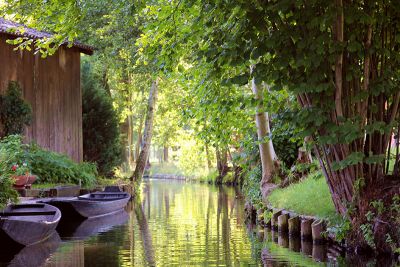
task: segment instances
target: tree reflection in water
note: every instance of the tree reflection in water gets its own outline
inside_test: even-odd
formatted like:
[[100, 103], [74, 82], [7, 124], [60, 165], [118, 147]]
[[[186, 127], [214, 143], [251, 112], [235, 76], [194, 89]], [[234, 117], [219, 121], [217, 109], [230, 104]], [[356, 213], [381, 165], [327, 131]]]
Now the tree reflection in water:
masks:
[[149, 229], [148, 223], [143, 210], [144, 202], [142, 206], [139, 202], [134, 204], [134, 209], [141, 236], [143, 245], [144, 253], [147, 262], [149, 266], [156, 266], [155, 256], [152, 241], [151, 233]]

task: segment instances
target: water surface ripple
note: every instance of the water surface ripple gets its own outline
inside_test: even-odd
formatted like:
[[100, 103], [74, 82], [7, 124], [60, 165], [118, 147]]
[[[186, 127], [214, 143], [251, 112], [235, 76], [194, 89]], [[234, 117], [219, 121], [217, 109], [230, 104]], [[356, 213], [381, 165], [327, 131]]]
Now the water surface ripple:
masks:
[[212, 186], [204, 184], [185, 183], [181, 181], [159, 180], [144, 181], [142, 199], [136, 203], [130, 203], [125, 211], [108, 217], [80, 222], [63, 222], [57, 230], [62, 240], [56, 235], [51, 244], [44, 244], [30, 253], [29, 248], [13, 258], [25, 261], [25, 266], [30, 266], [29, 255], [36, 255], [36, 263], [43, 258], [43, 266], [69, 266], [73, 267], [84, 266], [314, 266], [318, 265], [345, 266], [345, 261], [341, 261], [329, 255], [326, 247], [316, 247], [296, 239], [291, 239], [254, 226], [247, 226], [244, 222], [244, 198], [238, 197], [239, 192], [233, 188]]

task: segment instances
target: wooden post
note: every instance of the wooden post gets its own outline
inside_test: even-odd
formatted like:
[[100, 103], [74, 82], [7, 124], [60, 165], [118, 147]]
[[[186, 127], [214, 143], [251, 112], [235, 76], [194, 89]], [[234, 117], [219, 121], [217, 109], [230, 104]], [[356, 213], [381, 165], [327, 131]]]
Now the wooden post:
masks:
[[289, 236], [296, 236], [300, 234], [300, 218], [297, 216], [293, 216], [295, 217], [289, 218], [288, 223], [288, 228]]
[[311, 224], [312, 232], [312, 238], [314, 243], [322, 243], [326, 240], [325, 239], [323, 236], [323, 234], [325, 230], [325, 224], [323, 220], [316, 220]]
[[289, 215], [287, 214], [283, 214], [279, 216], [278, 217], [278, 231], [281, 232], [285, 232], [285, 234], [288, 230], [288, 223]]
[[326, 260], [326, 249], [325, 245], [321, 244], [313, 244], [312, 253], [312, 258], [315, 260], [319, 262], [325, 262]]
[[300, 252], [301, 245], [300, 240], [301, 239], [297, 236], [289, 236], [289, 249], [296, 252]]
[[312, 242], [310, 241], [305, 240], [301, 240], [301, 251], [303, 254], [311, 256], [312, 254]]
[[278, 217], [282, 214], [282, 210], [277, 210], [279, 211], [274, 212], [271, 219], [271, 227], [273, 230], [277, 230], [278, 228]]
[[272, 230], [271, 232], [271, 236], [272, 240], [274, 243], [278, 243], [278, 235], [279, 235], [277, 231]]
[[301, 222], [301, 239], [310, 239], [312, 236], [311, 223], [312, 225], [313, 220], [311, 219], [302, 219]]
[[289, 247], [289, 243], [288, 236], [284, 234], [279, 234], [278, 237], [278, 245], [282, 247], [287, 248]]

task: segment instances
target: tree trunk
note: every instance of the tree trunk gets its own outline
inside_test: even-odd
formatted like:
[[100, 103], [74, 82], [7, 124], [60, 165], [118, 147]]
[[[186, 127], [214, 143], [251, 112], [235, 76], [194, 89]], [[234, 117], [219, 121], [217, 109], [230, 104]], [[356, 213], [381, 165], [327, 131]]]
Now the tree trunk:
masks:
[[138, 182], [142, 179], [146, 165], [149, 155], [152, 135], [153, 133], [153, 124], [156, 105], [158, 90], [158, 80], [157, 78], [153, 81], [149, 95], [148, 104], [144, 131], [143, 138], [143, 142], [139, 156], [134, 172], [131, 178], [134, 182]]
[[209, 147], [207, 141], [205, 144], [205, 150], [206, 154], [207, 164], [208, 171], [210, 171], [212, 167], [212, 165], [210, 157]]
[[163, 158], [164, 162], [168, 162], [169, 160], [169, 150], [168, 146], [164, 146], [163, 154]]
[[138, 158], [139, 160], [140, 149], [142, 145], [142, 131], [144, 120], [144, 116], [141, 116], [140, 119], [140, 121], [137, 133], [138, 133], [138, 137], [137, 142], [135, 148], [135, 161], [137, 164]]
[[133, 131], [133, 120], [131, 115], [128, 115], [127, 119], [128, 121], [128, 131], [127, 135], [128, 141], [128, 165], [130, 169], [130, 171], [133, 167], [134, 160], [133, 149], [132, 150], [133, 144], [133, 135], [132, 137]]
[[217, 184], [221, 184], [222, 182], [223, 177], [227, 174], [228, 170], [227, 159], [227, 150], [225, 149], [221, 149], [218, 147], [217, 146], [216, 151], [217, 167], [219, 175], [218, 176], [216, 182]]
[[263, 98], [264, 90], [263, 86], [259, 83], [257, 83], [255, 77], [252, 80], [252, 90], [256, 100], [258, 101], [257, 109], [257, 113], [255, 117], [256, 124], [257, 128], [257, 133], [259, 144], [259, 149], [262, 168], [262, 174], [261, 187], [264, 197], [275, 187], [272, 182], [273, 175], [277, 172], [277, 168], [274, 162], [278, 160], [275, 152], [271, 138], [269, 138], [270, 134], [270, 130], [269, 119], [268, 113], [264, 111]]
[[[139, 203], [135, 203], [134, 205], [134, 209], [138, 226], [139, 226], [139, 230], [143, 246], [144, 252], [145, 250], [144, 256], [149, 266], [156, 266], [156, 262], [155, 251], [153, 246], [151, 232], [149, 228], [146, 216], [143, 210], [143, 206]], [[148, 205], [150, 208], [150, 203]]]

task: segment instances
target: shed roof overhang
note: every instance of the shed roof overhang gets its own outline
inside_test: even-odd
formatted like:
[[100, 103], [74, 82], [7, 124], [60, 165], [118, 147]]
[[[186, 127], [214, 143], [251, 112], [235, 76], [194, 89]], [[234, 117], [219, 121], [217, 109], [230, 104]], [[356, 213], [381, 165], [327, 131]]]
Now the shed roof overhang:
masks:
[[[34, 29], [21, 24], [10, 21], [0, 17], [0, 32], [11, 36], [20, 37], [25, 37], [36, 40], [46, 38], [51, 38], [52, 34]], [[94, 51], [94, 47], [80, 43], [76, 41], [72, 43], [72, 47], [78, 48], [80, 52], [88, 55], [92, 55]], [[67, 41], [64, 45], [70, 45]]]

